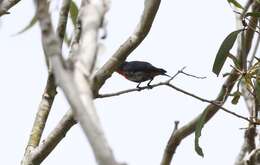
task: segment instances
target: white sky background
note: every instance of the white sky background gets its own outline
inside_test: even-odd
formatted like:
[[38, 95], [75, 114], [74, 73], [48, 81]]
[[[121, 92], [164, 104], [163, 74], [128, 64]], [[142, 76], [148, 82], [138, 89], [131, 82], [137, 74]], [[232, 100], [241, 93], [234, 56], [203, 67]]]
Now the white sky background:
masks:
[[[221, 43], [230, 32], [235, 30], [235, 19], [234, 14], [225, 0], [211, 1], [206, 0], [196, 1], [179, 1], [163, 0], [150, 33], [144, 41], [130, 56], [127, 60], [143, 60], [151, 62], [155, 66], [162, 67], [167, 70], [169, 74], [173, 74], [184, 66], [187, 66], [186, 72], [202, 76], [207, 76], [207, 79], [201, 80], [195, 79], [181, 75], [173, 81], [175, 85], [205, 98], [214, 99], [217, 94], [224, 80], [221, 76], [217, 78], [211, 71], [214, 58]], [[1, 18], [0, 36], [1, 54], [0, 67], [1, 83], [0, 87], [1, 111], [0, 129], [2, 133], [0, 143], [1, 163], [12, 165], [19, 164], [24, 152], [37, 109], [45, 84], [47, 76], [46, 68], [42, 51], [39, 27], [35, 26], [24, 34], [16, 36], [11, 36], [28, 24], [34, 13], [34, 7], [32, 1], [23, 1], [11, 10], [11, 14]], [[174, 126], [174, 121], [179, 120], [181, 126], [203, 111], [207, 104], [184, 95], [168, 87], [159, 87], [151, 90], [133, 93], [111, 98], [99, 99], [95, 101], [100, 118], [110, 144], [118, 160], [126, 162], [131, 165], [158, 165], [161, 159], [166, 144]], [[219, 112], [204, 128], [200, 142], [206, 156], [202, 158], [194, 152], [194, 134], [185, 139], [178, 148], [173, 160], [175, 165], [192, 164], [206, 165], [211, 164], [232, 164], [241, 146], [243, 138], [243, 132], [239, 128], [246, 127], [246, 123], [241, 120], [223, 112]], [[143, 0], [113, 0], [108, 17], [108, 38], [104, 41], [105, 53], [99, 57], [98, 67], [106, 60], [133, 31], [140, 17], [143, 7]], [[95, 164], [91, 150], [79, 126], [74, 126], [68, 133], [66, 137], [42, 164], [44, 165], [65, 164], [90, 165]], [[60, 91], [55, 100], [43, 137], [47, 136], [69, 107]], [[127, 81], [115, 73], [106, 83], [102, 89], [101, 93], [120, 91], [118, 90], [133, 88], [137, 84]], [[230, 109], [241, 114], [248, 114], [241, 98], [238, 106], [226, 105]], [[158, 77], [153, 83], [166, 80], [166, 77]], [[230, 69], [228, 65], [225, 65], [226, 72]]]

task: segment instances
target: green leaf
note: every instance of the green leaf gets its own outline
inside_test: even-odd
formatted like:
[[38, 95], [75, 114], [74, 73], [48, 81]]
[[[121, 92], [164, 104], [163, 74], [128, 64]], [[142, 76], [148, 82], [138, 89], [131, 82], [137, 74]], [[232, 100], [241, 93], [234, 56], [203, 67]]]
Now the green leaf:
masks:
[[78, 13], [78, 8], [75, 2], [73, 1], [72, 0], [70, 7], [70, 15], [72, 22], [74, 25], [75, 27], [76, 25], [76, 24]]
[[195, 133], [195, 150], [197, 153], [199, 155], [203, 157], [204, 157], [204, 155], [202, 149], [199, 145], [199, 137], [200, 139], [202, 129], [205, 123], [205, 121], [207, 114], [207, 110], [205, 110], [201, 115], [199, 122], [196, 124]]
[[34, 16], [33, 17], [27, 26], [25, 27], [20, 31], [15, 34], [16, 35], [22, 34], [23, 33], [31, 28], [36, 24], [37, 20], [36, 15]]
[[229, 52], [228, 56], [233, 62], [237, 68], [240, 68], [238, 59], [233, 55], [230, 53]]
[[260, 12], [250, 12], [246, 13], [245, 17], [246, 17], [250, 16], [259, 18], [260, 16]]
[[233, 99], [232, 99], [231, 103], [235, 105], [237, 104], [240, 98], [241, 94], [239, 91], [236, 91], [236, 92], [231, 95], [233, 95]]
[[235, 42], [238, 35], [244, 29], [239, 29], [241, 30], [234, 31], [228, 35], [222, 43], [219, 49], [215, 58], [212, 71], [218, 76], [226, 60], [229, 55], [229, 52], [232, 47], [233, 47], [234, 43]]
[[228, 0], [228, 3], [232, 4], [238, 8], [243, 9], [244, 9], [240, 3], [239, 3], [235, 0]]

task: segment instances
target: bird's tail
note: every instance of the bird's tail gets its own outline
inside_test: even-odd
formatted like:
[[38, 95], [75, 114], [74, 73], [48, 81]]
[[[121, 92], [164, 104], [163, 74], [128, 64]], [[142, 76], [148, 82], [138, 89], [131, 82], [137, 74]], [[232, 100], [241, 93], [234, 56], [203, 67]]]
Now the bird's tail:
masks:
[[166, 74], [167, 71], [163, 69], [160, 68], [159, 70], [160, 74], [168, 77], [172, 77], [170, 75]]
[[173, 77], [165, 73], [162, 75], [169, 77]]

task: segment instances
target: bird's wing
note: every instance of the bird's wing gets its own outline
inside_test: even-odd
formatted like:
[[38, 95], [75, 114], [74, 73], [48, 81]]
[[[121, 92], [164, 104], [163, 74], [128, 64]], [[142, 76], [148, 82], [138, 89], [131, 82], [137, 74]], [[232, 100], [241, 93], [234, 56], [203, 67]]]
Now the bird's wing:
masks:
[[128, 63], [129, 64], [125, 66], [124, 69], [125, 70], [129, 72], [140, 72], [147, 71], [145, 72], [154, 71], [158, 71], [156, 70], [160, 69], [155, 67], [149, 63], [141, 61], [132, 61]]

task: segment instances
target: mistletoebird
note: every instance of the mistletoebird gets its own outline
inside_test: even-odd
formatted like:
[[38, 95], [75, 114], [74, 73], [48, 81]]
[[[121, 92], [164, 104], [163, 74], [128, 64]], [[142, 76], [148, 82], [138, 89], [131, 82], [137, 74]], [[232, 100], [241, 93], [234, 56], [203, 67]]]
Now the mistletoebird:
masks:
[[132, 61], [128, 62], [126, 61], [122, 63], [116, 71], [118, 73], [125, 77], [127, 79], [134, 82], [138, 83], [137, 88], [140, 88], [140, 85], [142, 82], [150, 80], [147, 85], [148, 86], [150, 86], [150, 84], [154, 78], [156, 76], [161, 75], [170, 77], [172, 77], [166, 74], [167, 71], [161, 68], [158, 68], [147, 62], [141, 61]]

